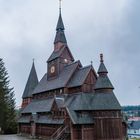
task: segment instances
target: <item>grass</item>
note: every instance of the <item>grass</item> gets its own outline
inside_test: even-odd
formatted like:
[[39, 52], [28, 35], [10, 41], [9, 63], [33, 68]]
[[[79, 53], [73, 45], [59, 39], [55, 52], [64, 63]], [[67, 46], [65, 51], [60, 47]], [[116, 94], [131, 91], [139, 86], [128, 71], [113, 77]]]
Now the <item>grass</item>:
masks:
[[133, 139], [128, 139], [131, 140], [140, 140], [140, 138], [135, 138]]

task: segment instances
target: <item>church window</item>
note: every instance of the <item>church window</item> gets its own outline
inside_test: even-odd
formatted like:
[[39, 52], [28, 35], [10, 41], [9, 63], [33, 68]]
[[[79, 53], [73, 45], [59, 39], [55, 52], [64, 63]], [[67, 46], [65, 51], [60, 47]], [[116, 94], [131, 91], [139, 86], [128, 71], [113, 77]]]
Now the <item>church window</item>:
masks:
[[64, 90], [60, 89], [60, 93], [64, 92], [62, 91]]
[[68, 63], [68, 60], [66, 59], [63, 60], [65, 61], [63, 62]]

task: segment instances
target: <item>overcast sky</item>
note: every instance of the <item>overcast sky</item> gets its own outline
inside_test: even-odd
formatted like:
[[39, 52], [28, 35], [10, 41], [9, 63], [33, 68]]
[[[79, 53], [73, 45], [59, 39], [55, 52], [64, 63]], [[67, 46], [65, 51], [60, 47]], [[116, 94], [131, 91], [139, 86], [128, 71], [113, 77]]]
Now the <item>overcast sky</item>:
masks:
[[[99, 65], [99, 54], [103, 52], [104, 56], [105, 64], [109, 72], [109, 76], [115, 88], [114, 92], [121, 104], [122, 105], [133, 105], [140, 104], [140, 32], [140, 0], [81, 0], [63, 0], [62, 7], [62, 15], [65, 26], [65, 32], [69, 47], [76, 61], [80, 59], [83, 65], [89, 65], [91, 60], [93, 61], [93, 66], [97, 72]], [[53, 50], [53, 40], [54, 42], [56, 24], [58, 19], [58, 10], [59, 4], [58, 0], [0, 0], [0, 57], [3, 58], [11, 80], [10, 85], [14, 88], [17, 106], [21, 106], [21, 97], [26, 84], [31, 67], [33, 58], [35, 58], [35, 64], [39, 81], [47, 70], [46, 61], [52, 52]]]

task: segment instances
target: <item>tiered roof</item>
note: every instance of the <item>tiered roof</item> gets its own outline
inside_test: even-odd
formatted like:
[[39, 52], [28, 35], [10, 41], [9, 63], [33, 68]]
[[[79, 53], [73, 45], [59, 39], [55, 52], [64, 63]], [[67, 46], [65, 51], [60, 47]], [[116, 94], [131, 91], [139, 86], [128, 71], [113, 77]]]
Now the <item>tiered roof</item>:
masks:
[[112, 89], [113, 91], [114, 88], [112, 84], [107, 75], [108, 73], [108, 72], [104, 64], [103, 58], [103, 54], [100, 55], [101, 60], [100, 61], [100, 65], [98, 71], [99, 76], [95, 85], [95, 90], [104, 89], [105, 92], [105, 89]]
[[[78, 61], [66, 65], [62, 71], [60, 72], [59, 76], [54, 79], [49, 79], [48, 81], [47, 74], [45, 74], [39, 83], [36, 87], [33, 93], [34, 94], [43, 93], [48, 91], [66, 87], [68, 88], [71, 87], [77, 87], [83, 85], [86, 78], [91, 70], [94, 72], [95, 76], [97, 79], [95, 86], [95, 92], [87, 93], [81, 92], [79, 93], [67, 94], [56, 97], [50, 97], [46, 99], [39, 99], [34, 100], [22, 110], [22, 114], [30, 113], [31, 114], [36, 113], [47, 112], [51, 112], [52, 107], [54, 102], [57, 104], [58, 108], [66, 108], [67, 111], [74, 125], [75, 124], [93, 124], [94, 120], [93, 116], [90, 112], [92, 111], [121, 110], [121, 107], [118, 101], [113, 92], [114, 88], [107, 75], [108, 73], [103, 61], [103, 55], [101, 54], [101, 58], [100, 63], [101, 61], [98, 71], [98, 79], [97, 77], [92, 66], [82, 67], [81, 63]], [[66, 43], [67, 43], [64, 32], [64, 26], [61, 15], [61, 11], [60, 13], [59, 18], [57, 25], [56, 31], [57, 31], [54, 43], [58, 43], [59, 42], [63, 43], [64, 47], [62, 47], [59, 51], [55, 52], [55, 50], [53, 53], [48, 60], [48, 61], [52, 61], [58, 57], [60, 57], [63, 51], [67, 46]], [[55, 120], [49, 116], [49, 118], [46, 114], [46, 116], [41, 116], [36, 120], [38, 123], [55, 124], [60, 124], [64, 122], [64, 120], [62, 119]], [[36, 76], [35, 75], [35, 69], [33, 64], [33, 70], [31, 70], [31, 75], [35, 76], [29, 76], [29, 81], [26, 89], [30, 89], [30, 81], [32, 86], [31, 78]], [[20, 121], [23, 121], [24, 116], [22, 116]], [[82, 111], [86, 111], [88, 113], [82, 113]], [[27, 118], [25, 118], [26, 123], [27, 122]]]

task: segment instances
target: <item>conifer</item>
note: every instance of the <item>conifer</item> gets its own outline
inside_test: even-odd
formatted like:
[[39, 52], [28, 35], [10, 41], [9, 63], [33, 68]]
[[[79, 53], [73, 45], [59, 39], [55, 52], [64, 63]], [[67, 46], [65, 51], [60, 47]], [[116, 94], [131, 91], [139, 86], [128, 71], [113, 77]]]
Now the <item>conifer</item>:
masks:
[[16, 131], [16, 118], [15, 103], [14, 92], [12, 87], [11, 89], [9, 84], [10, 82], [7, 70], [6, 69], [3, 61], [0, 57], [0, 127], [4, 134], [5, 133], [15, 133]]

